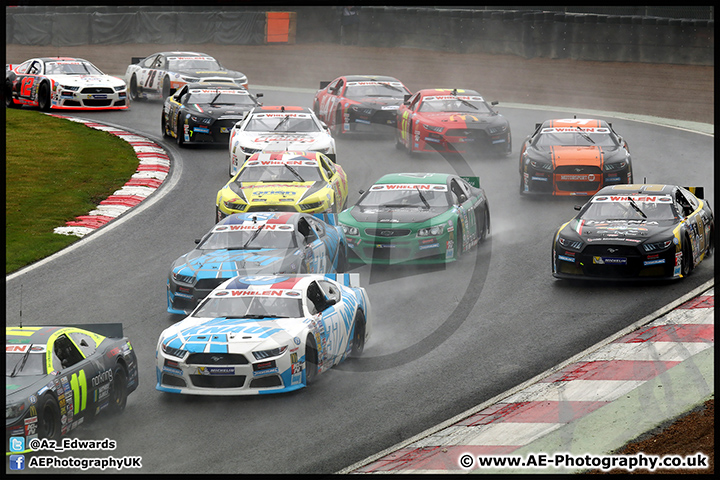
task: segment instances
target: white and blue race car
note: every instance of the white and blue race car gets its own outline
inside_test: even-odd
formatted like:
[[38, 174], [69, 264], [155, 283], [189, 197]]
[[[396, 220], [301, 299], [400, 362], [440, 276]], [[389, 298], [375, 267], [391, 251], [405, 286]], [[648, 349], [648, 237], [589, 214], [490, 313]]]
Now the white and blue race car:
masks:
[[209, 294], [188, 317], [163, 331], [157, 344], [156, 357], [157, 390], [170, 393], [201, 395], [250, 395], [287, 392], [306, 387], [318, 375], [351, 356], [360, 356], [369, 337], [371, 324], [370, 301], [364, 288], [359, 286], [359, 273], [264, 276], [237, 276], [223, 283]]

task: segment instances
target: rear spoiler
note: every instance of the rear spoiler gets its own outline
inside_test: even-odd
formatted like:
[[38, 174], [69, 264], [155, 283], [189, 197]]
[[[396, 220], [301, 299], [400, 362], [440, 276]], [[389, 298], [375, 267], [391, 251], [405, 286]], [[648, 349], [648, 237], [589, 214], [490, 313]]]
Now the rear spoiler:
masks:
[[97, 323], [95, 324], [62, 324], [58, 326], [83, 329], [107, 337], [116, 338], [120, 338], [124, 337], [123, 332], [123, 327], [122, 323]]
[[349, 287], [360, 288], [360, 274], [356, 272], [352, 273], [340, 273], [330, 274], [330, 273], [323, 275], [328, 279], [336, 281], [341, 284]]
[[480, 180], [478, 176], [461, 176], [461, 178], [465, 180], [471, 185], [476, 188], [480, 188]]
[[330, 81], [321, 81], [320, 84], [320, 89], [324, 89], [326, 87], [330, 84]]
[[704, 199], [704, 187], [689, 187], [686, 186], [682, 187], [689, 191], [698, 198], [700, 199]]
[[137, 64], [145, 58], [147, 57], [131, 57], [131, 64]]

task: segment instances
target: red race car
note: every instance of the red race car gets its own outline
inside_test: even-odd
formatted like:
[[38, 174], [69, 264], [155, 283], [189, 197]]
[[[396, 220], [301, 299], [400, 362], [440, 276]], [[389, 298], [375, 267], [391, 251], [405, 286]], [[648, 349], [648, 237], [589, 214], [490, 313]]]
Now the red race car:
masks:
[[492, 108], [499, 102], [487, 103], [479, 93], [473, 90], [449, 89], [423, 89], [409, 97], [398, 110], [395, 134], [397, 148], [406, 149], [409, 153], [418, 152], [453, 152], [464, 153], [489, 152], [506, 156], [510, 154], [512, 149], [511, 131], [509, 123], [504, 117]]
[[330, 82], [324, 81], [320, 83], [320, 89], [316, 92], [313, 103], [313, 110], [320, 120], [326, 123], [334, 135], [354, 133], [386, 133], [391, 134], [396, 122], [395, 113], [404, 100], [405, 96], [412, 92], [399, 80], [393, 77], [376, 75], [349, 75], [339, 77]]

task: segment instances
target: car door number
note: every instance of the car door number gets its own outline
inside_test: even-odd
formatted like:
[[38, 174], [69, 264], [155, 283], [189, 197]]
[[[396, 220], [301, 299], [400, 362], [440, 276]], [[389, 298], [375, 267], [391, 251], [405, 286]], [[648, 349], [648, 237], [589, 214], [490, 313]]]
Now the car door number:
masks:
[[73, 414], [76, 415], [80, 412], [84, 411], [86, 407], [88, 394], [87, 387], [87, 382], [86, 375], [84, 370], [80, 370], [79, 372], [71, 374], [70, 385], [73, 395]]

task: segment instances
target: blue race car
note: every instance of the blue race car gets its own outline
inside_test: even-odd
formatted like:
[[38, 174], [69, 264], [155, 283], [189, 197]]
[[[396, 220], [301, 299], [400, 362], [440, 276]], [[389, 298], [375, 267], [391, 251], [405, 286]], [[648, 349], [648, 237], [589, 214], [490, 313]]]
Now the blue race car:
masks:
[[253, 395], [294, 391], [312, 383], [314, 377], [338, 364], [350, 356], [360, 356], [370, 335], [371, 320], [370, 301], [364, 288], [359, 286], [359, 273], [266, 276], [240, 276], [227, 280], [211, 292], [188, 317], [164, 330], [159, 337], [156, 349], [156, 389], [162, 392], [197, 395]]
[[167, 282], [168, 313], [185, 314], [193, 310], [201, 299], [225, 280], [240, 274], [261, 274], [341, 273], [347, 270], [347, 244], [341, 227], [336, 224], [336, 215], [284, 212], [256, 212], [232, 214], [220, 221], [202, 239], [196, 240], [197, 247], [179, 258], [172, 264]]

